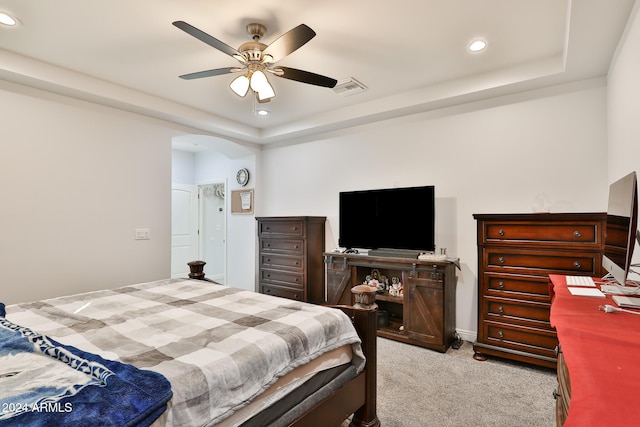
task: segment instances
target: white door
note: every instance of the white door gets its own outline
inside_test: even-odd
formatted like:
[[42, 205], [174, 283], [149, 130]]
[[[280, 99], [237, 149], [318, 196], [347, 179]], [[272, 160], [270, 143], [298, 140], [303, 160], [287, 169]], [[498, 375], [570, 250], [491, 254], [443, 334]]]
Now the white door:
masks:
[[172, 213], [171, 272], [171, 278], [188, 277], [189, 269], [187, 263], [198, 259], [198, 191], [195, 185], [172, 184]]
[[199, 200], [200, 224], [200, 248], [201, 260], [206, 261], [205, 270], [206, 277], [222, 284], [226, 284], [226, 224], [225, 183], [222, 181], [199, 186], [200, 194]]

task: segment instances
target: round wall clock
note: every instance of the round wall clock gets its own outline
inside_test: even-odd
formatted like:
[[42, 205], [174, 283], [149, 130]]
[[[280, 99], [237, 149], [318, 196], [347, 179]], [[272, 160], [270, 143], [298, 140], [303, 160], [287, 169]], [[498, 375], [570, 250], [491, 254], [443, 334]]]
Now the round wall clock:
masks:
[[249, 179], [249, 173], [248, 169], [244, 168], [243, 168], [239, 170], [238, 171], [236, 177], [237, 183], [243, 186], [244, 186], [248, 183]]

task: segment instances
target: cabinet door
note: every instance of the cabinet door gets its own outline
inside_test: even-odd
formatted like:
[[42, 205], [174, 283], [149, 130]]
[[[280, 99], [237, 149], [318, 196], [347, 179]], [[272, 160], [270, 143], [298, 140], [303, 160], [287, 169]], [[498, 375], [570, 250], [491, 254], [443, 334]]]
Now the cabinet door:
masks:
[[410, 338], [441, 346], [444, 341], [444, 285], [442, 273], [424, 272], [419, 271], [414, 273], [407, 273], [403, 275], [405, 293], [405, 317], [404, 322], [407, 334]]
[[338, 305], [342, 304], [347, 305], [352, 305], [351, 280], [351, 267], [347, 264], [346, 259], [337, 259], [333, 261], [329, 260], [327, 263], [326, 278], [326, 291], [327, 303], [333, 305]]

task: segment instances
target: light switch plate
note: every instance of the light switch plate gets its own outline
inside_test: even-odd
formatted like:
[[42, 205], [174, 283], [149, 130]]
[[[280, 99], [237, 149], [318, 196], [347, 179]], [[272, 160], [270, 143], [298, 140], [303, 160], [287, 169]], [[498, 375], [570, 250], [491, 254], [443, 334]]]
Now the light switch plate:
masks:
[[136, 228], [135, 231], [135, 240], [150, 240], [151, 236], [150, 235], [150, 229], [148, 228]]

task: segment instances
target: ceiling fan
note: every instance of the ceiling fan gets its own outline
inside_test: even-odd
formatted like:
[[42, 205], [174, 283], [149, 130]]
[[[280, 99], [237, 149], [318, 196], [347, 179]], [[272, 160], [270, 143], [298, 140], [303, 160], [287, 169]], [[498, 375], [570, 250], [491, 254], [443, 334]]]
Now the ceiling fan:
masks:
[[293, 68], [274, 65], [279, 61], [311, 40], [316, 34], [311, 28], [304, 24], [299, 25], [281, 36], [268, 46], [259, 41], [266, 31], [266, 26], [254, 22], [246, 26], [247, 32], [252, 36], [252, 41], [243, 43], [237, 50], [193, 26], [183, 21], [174, 21], [173, 25], [199, 40], [232, 57], [239, 61], [241, 65], [237, 67], [226, 67], [191, 73], [179, 76], [180, 78], [189, 80], [239, 72], [244, 72], [230, 83], [230, 87], [234, 93], [241, 97], [245, 96], [249, 89], [255, 92], [257, 100], [265, 103], [275, 96], [273, 88], [268, 82], [265, 72], [287, 79], [318, 86], [332, 88], [336, 85], [337, 80], [318, 74]]

